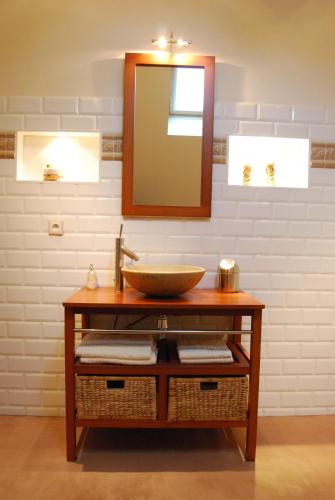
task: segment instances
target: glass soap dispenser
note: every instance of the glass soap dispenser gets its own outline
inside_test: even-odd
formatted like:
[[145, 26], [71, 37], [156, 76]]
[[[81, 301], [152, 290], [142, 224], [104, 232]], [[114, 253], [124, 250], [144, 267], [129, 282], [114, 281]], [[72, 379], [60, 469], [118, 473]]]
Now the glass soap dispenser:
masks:
[[89, 270], [87, 274], [86, 284], [86, 288], [92, 290], [97, 288], [98, 287], [98, 283], [95, 269], [94, 268], [93, 264], [91, 264]]

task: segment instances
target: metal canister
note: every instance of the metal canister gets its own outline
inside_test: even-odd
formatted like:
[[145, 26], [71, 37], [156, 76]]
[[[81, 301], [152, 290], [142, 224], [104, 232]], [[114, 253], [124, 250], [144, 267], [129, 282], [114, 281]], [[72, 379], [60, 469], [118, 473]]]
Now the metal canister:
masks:
[[239, 292], [239, 268], [237, 264], [233, 259], [229, 258], [225, 258], [220, 261], [218, 272], [218, 288], [225, 292], [229, 293], [234, 292]]

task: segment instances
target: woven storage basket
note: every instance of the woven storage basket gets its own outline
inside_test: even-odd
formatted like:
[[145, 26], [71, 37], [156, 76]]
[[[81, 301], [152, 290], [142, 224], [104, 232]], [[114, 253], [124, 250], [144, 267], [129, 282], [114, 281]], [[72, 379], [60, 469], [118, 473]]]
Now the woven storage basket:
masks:
[[130, 377], [122, 376], [118, 377], [106, 376], [76, 376], [76, 405], [78, 418], [101, 418], [105, 417], [117, 419], [156, 419], [156, 382], [155, 377]]
[[240, 377], [192, 378], [177, 378], [171, 377], [169, 380], [169, 394], [168, 417], [168, 421], [225, 420], [245, 420], [247, 415], [248, 379], [246, 376]]

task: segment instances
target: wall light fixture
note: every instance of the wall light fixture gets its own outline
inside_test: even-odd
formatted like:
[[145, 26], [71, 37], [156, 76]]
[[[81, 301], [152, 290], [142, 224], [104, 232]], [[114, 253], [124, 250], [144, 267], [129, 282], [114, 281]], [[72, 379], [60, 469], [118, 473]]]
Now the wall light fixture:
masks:
[[173, 32], [174, 31], [171, 31], [169, 39], [163, 36], [156, 39], [151, 39], [151, 43], [159, 47], [159, 49], [164, 49], [168, 48], [171, 53], [174, 46], [180, 47], [179, 48], [188, 46], [192, 44], [192, 42], [181, 38], [175, 38]]

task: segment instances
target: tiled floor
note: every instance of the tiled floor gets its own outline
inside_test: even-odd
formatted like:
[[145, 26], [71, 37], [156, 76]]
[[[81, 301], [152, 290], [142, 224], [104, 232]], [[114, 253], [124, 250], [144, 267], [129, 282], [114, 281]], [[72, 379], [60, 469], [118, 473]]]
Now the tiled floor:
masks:
[[256, 463], [245, 463], [235, 442], [242, 442], [243, 430], [228, 431], [212, 430], [124, 430], [92, 429], [87, 432], [77, 463], [66, 463], [65, 450], [64, 419], [58, 418], [0, 416], [1, 429], [0, 448], [0, 500], [58, 499], [63, 500], [145, 500], [189, 500], [281, 499], [328, 500], [335, 499], [335, 416], [305, 417], [272, 417], [259, 419], [259, 434]]

